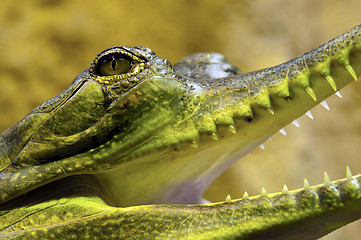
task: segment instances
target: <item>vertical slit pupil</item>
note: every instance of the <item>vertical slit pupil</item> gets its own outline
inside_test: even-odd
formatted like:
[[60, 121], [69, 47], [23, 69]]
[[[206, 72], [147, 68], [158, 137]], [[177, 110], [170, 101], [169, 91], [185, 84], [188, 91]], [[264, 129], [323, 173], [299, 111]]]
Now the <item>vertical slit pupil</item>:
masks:
[[116, 67], [116, 62], [114, 58], [112, 60], [112, 68], [114, 72]]

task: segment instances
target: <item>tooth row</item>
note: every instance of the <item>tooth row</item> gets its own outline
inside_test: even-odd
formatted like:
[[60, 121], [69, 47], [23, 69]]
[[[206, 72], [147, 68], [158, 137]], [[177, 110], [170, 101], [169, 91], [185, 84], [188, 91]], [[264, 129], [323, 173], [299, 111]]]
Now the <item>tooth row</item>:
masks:
[[[322, 106], [327, 110], [330, 110], [330, 108], [326, 101], [326, 100], [323, 101], [319, 104]], [[292, 121], [291, 123], [297, 127], [300, 127], [300, 125], [298, 121], [296, 120]], [[311, 112], [309, 111], [308, 110], [305, 114], [311, 119], [313, 119], [313, 116]], [[340, 92], [338, 91], [334, 94], [340, 98], [342, 98], [342, 96]], [[282, 134], [286, 135], [284, 129], [281, 129], [280, 131]], [[265, 147], [260, 146], [263, 150], [264, 148]]]
[[[231, 123], [228, 127], [229, 131], [234, 134], [238, 133], [237, 132], [235, 126], [232, 124]], [[325, 100], [320, 103], [326, 110], [330, 110], [329, 106]], [[217, 141], [218, 139], [216, 132], [212, 132], [214, 133], [211, 133], [211, 138]], [[311, 112], [309, 111], [308, 110], [305, 114], [311, 119], [313, 119], [314, 118]], [[297, 120], [295, 120], [291, 122], [291, 123], [297, 127], [300, 127], [299, 123]], [[278, 131], [282, 134], [286, 136], [287, 134], [284, 128], [282, 128]], [[193, 141], [192, 144], [195, 148], [198, 148], [198, 145], [196, 141]], [[265, 146], [264, 144], [260, 144], [259, 147], [263, 150], [265, 150]], [[272, 109], [268, 108], [267, 110], [273, 115], [274, 115], [274, 113]], [[342, 98], [341, 94], [338, 92], [334, 93], [341, 98]]]
[[[228, 130], [234, 134], [236, 134], [236, 129], [234, 125], [229, 125]], [[320, 103], [325, 109], [330, 110], [330, 109], [326, 101], [325, 100]], [[282, 134], [286, 136], [287, 134], [284, 128], [282, 128], [278, 131]], [[309, 111], [307, 111], [306, 114], [310, 119], [313, 119], [313, 116], [311, 112]], [[293, 122], [291, 123], [297, 127], [301, 127], [300, 126], [297, 120], [293, 120], [295, 121], [291, 121]], [[217, 137], [216, 133], [212, 133], [211, 136], [214, 140], [218, 140], [218, 135]], [[259, 148], [260, 147], [263, 150], [265, 150], [265, 148], [264, 144], [260, 144]], [[342, 97], [339, 92], [336, 92], [336, 95], [341, 96], [342, 99]], [[266, 109], [272, 111], [272, 115], [274, 115], [274, 112], [270, 109]]]
[[[326, 171], [324, 173], [324, 187], [328, 188], [332, 186], [332, 182], [329, 177]], [[346, 180], [348, 181], [352, 181], [354, 177], [353, 176], [349, 167], [347, 165], [346, 170]], [[305, 177], [303, 185], [303, 190], [306, 191], [310, 191], [311, 187], [307, 179]], [[289, 191], [287, 185], [284, 185], [282, 189], [282, 194], [285, 195], [289, 193]], [[267, 192], [265, 188], [262, 188], [261, 193], [260, 191], [260, 196], [265, 197], [267, 196]], [[248, 192], [245, 192], [242, 198], [243, 199], [249, 199], [249, 195]], [[230, 196], [228, 195], [226, 199], [226, 202], [231, 200]]]
[[[342, 97], [338, 91], [337, 93], [337, 89], [336, 84], [334, 80], [330, 74], [329, 76], [329, 66], [325, 68], [322, 68], [321, 73], [325, 74], [326, 75], [325, 78], [332, 88], [336, 93], [336, 95], [342, 98]], [[302, 78], [302, 85], [305, 85], [304, 89], [308, 94], [314, 101], [317, 101], [317, 97], [314, 91], [307, 80], [305, 80], [306, 77], [306, 79], [309, 77], [307, 76], [306, 76]], [[354, 80], [357, 81], [357, 76], [352, 66], [348, 64], [349, 65], [345, 65], [346, 70], [347, 70]], [[325, 69], [327, 69], [327, 73], [324, 72]], [[320, 70], [318, 67], [317, 69], [320, 71]]]
[[[239, 110], [233, 114], [234, 116], [225, 116], [224, 114], [218, 122], [216, 117], [214, 129], [216, 130], [216, 125], [221, 124], [228, 124], [228, 130], [233, 134], [237, 133], [233, 118], [235, 116], [245, 117], [246, 120], [252, 121], [253, 117], [252, 109], [250, 104], [246, 105], [241, 105]], [[271, 115], [275, 115], [275, 113], [271, 106], [271, 101], [269, 93], [265, 90], [259, 93], [255, 99], [254, 103], [260, 106], [266, 110]], [[325, 78], [330, 85], [335, 91], [335, 95], [341, 98], [343, 98], [339, 91], [337, 91], [336, 83], [330, 74], [330, 60], [324, 63], [320, 63], [321, 67], [316, 67], [316, 70], [320, 72], [325, 75]], [[311, 97], [315, 101], [317, 101], [317, 97], [314, 91], [309, 83], [309, 73], [306, 73], [294, 80], [300, 82], [300, 84], [305, 86], [304, 89]], [[281, 96], [286, 98], [289, 97], [289, 83], [288, 83], [290, 79], [286, 76], [287, 79], [280, 84], [279, 88], [276, 89], [275, 92], [279, 97]], [[357, 80], [357, 76], [352, 66], [347, 62], [343, 62], [343, 64], [354, 80]], [[325, 100], [320, 103], [325, 109], [330, 110], [329, 106]], [[218, 136], [214, 130], [211, 136], [214, 140], [218, 140]], [[311, 119], [313, 119], [313, 116], [309, 110], [305, 114]], [[291, 123], [298, 127], [300, 126], [296, 119]], [[279, 130], [283, 135], [287, 135], [285, 131], [283, 128]], [[260, 145], [261, 148], [264, 149], [264, 145]], [[193, 143], [194, 147], [196, 145]]]

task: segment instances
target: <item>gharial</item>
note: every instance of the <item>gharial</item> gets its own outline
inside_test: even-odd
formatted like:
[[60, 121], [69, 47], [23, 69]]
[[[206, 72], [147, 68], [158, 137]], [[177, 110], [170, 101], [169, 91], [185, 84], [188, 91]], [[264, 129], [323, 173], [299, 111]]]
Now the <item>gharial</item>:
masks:
[[243, 198], [232, 200], [228, 196], [224, 202], [208, 203], [202, 199], [203, 192], [214, 179], [234, 162], [258, 146], [285, 126], [361, 75], [361, 24], [321, 46], [283, 64], [250, 73], [242, 73], [219, 53], [197, 54], [186, 57], [173, 67], [168, 61], [155, 55], [153, 51], [145, 47], [114, 47], [101, 52], [92, 63], [89, 69], [80, 73], [65, 91], [34, 109], [23, 119], [0, 135], [0, 237], [6, 239], [252, 239], [315, 239], [361, 217], [361, 175], [353, 176], [347, 167], [346, 179], [331, 182], [326, 174], [324, 185], [310, 186], [306, 180], [303, 189], [289, 191], [286, 185], [280, 193], [269, 194], [263, 189], [260, 195], [251, 197], [246, 192]]

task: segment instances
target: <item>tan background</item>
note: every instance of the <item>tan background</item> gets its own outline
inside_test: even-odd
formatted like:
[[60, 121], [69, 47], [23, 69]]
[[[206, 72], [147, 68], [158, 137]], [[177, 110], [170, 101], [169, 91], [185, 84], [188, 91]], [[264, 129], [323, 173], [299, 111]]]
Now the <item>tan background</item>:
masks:
[[[183, 56], [194, 52], [211, 51], [223, 53], [230, 61], [245, 71], [250, 71], [281, 63], [300, 54], [361, 23], [359, 0], [327, 1], [307, 0], [299, 1], [279, 0], [259, 1], [248, 0], [240, 1], [199, 0], [145, 1], [129, 0], [87, 1], [43, 0], [18, 2], [11, 0], [2, 0], [0, 14], [0, 132], [11, 126], [37, 105], [63, 91], [80, 71], [87, 68], [97, 53], [105, 48], [116, 45], [143, 45], [152, 48], [158, 55], [166, 58], [175, 63]], [[237, 198], [246, 190], [251, 194], [258, 194], [263, 186], [270, 192], [279, 191], [285, 183], [292, 189], [302, 187], [303, 178], [307, 177], [311, 185], [323, 182], [323, 171], [327, 170], [332, 179], [340, 178], [345, 175], [345, 166], [349, 165], [355, 173], [361, 170], [360, 156], [361, 130], [361, 101], [360, 97], [361, 83], [355, 83], [340, 92], [344, 95], [343, 101], [334, 96], [328, 101], [331, 111], [318, 107], [312, 112], [316, 120], [300, 119], [301, 129], [291, 126], [286, 128], [288, 136], [277, 134], [272, 142], [266, 142], [266, 151], [258, 150], [240, 161], [223, 175], [207, 192], [207, 198], [213, 201], [223, 200], [228, 193]], [[358, 239], [356, 229], [361, 227], [361, 222], [349, 226], [327, 237], [327, 239]]]

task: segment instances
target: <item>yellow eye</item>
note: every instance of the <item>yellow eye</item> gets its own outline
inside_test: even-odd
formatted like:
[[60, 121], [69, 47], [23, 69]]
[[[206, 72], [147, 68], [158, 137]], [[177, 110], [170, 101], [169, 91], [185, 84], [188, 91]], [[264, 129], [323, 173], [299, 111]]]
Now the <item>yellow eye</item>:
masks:
[[109, 56], [104, 59], [100, 62], [99, 69], [99, 71], [100, 75], [105, 76], [119, 75], [123, 74], [128, 73], [131, 68], [131, 60], [126, 57], [122, 55], [112, 55], [114, 56]]

